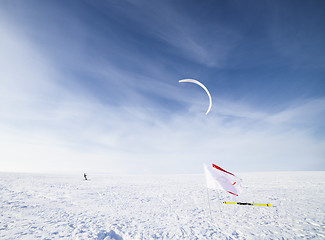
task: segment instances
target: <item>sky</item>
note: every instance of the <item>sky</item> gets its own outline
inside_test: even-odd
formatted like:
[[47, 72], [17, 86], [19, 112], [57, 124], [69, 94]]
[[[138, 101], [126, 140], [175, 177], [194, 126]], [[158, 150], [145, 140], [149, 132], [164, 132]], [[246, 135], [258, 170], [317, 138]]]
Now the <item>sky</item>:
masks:
[[[203, 174], [203, 164], [214, 163], [232, 172], [269, 171], [325, 171], [325, 4], [323, 0], [299, 1], [234, 0], [218, 1], [168, 0], [164, 1], [98, 0], [63, 1], [19, 0], [1, 0], [0, 8], [0, 171], [23, 172], [75, 172], [121, 174]], [[187, 78], [199, 80], [209, 89], [213, 103], [210, 113], [205, 115], [208, 105], [208, 97], [202, 88], [192, 83], [178, 83]]]

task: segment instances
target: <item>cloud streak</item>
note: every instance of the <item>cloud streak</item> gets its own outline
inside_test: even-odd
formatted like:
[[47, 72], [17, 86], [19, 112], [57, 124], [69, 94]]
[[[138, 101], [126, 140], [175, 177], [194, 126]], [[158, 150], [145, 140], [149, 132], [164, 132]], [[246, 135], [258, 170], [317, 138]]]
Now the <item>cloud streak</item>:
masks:
[[[35, 41], [35, 27], [24, 27], [7, 14], [1, 14], [0, 25], [0, 52], [4, 53], [0, 58], [1, 85], [0, 92], [0, 145], [0, 170], [5, 171], [61, 171], [127, 173], [200, 173], [204, 162], [216, 162], [225, 167], [236, 171], [273, 170], [307, 170], [324, 169], [325, 146], [324, 133], [319, 134], [323, 126], [325, 99], [321, 96], [296, 99], [275, 109], [264, 109], [241, 99], [233, 99], [211, 90], [214, 106], [206, 117], [207, 98], [203, 90], [179, 85], [178, 81], [184, 77], [179, 69], [191, 69], [178, 64], [172, 69], [167, 68], [176, 62], [165, 64], [168, 54], [156, 54], [164, 60], [157, 60], [151, 50], [149, 55], [139, 54], [133, 45], [116, 44], [117, 38], [101, 34], [86, 38], [96, 43], [106, 42], [105, 47], [87, 49], [84, 38], [76, 43], [72, 52], [67, 51], [72, 43], [64, 44], [64, 36], [55, 46], [60, 52], [43, 46], [54, 42], [50, 36], [59, 35], [60, 30], [45, 30], [46, 39]], [[209, 39], [198, 31], [200, 24], [183, 12], [179, 13], [172, 4], [163, 4], [159, 11], [151, 5], [130, 2], [131, 7], [123, 17], [137, 25], [139, 33], [161, 41], [159, 46], [169, 45], [169, 51], [174, 48], [184, 57], [210, 68], [223, 66], [228, 52], [240, 37], [236, 31], [228, 30], [221, 23], [213, 34], [226, 35], [225, 39], [234, 38], [229, 44], [222, 38], [211, 51]], [[78, 27], [75, 37], [97, 32], [74, 15], [70, 17], [64, 15], [66, 22]], [[119, 17], [123, 8], [116, 5], [114, 12]], [[210, 81], [208, 85], [209, 91], [216, 86]], [[145, 14], [143, 18], [136, 18], [139, 13]], [[139, 41], [139, 38], [120, 41]], [[33, 32], [30, 36], [24, 32]], [[56, 9], [56, 14], [62, 12]]]

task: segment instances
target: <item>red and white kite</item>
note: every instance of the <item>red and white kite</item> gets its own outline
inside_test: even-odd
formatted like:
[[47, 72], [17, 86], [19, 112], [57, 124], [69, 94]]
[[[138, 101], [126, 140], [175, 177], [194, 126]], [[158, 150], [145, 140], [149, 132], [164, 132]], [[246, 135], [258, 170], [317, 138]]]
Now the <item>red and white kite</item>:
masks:
[[239, 191], [239, 187], [241, 180], [241, 179], [234, 175], [234, 174], [227, 171], [214, 164], [212, 164], [212, 166], [213, 167], [204, 165], [205, 174], [207, 183], [207, 187], [213, 189], [219, 189], [224, 190], [233, 195], [238, 196]]

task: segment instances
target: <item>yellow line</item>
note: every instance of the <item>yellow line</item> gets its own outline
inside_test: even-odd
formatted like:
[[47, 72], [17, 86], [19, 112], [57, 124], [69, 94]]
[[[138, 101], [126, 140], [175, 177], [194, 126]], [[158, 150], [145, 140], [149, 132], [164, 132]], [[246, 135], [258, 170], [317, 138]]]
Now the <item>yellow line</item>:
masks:
[[252, 203], [247, 203], [233, 202], [222, 202], [225, 204], [230, 204], [245, 205], [249, 205], [264, 206], [272, 207], [274, 206], [270, 204], [266, 204]]

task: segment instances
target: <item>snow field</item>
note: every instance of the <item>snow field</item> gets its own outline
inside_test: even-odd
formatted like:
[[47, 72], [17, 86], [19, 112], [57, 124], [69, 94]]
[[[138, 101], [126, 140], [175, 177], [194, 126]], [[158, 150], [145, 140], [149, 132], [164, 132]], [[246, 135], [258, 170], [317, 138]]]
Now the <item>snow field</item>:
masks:
[[[238, 174], [243, 180], [243, 188], [239, 197], [206, 189], [204, 175], [135, 176], [89, 175], [91, 181], [82, 180], [82, 175], [52, 175], [5, 173], [0, 173], [0, 239], [114, 239], [118, 240], [127, 239], [325, 239], [325, 172], [284, 172], [270, 173], [246, 173]], [[271, 203], [274, 207], [227, 205], [222, 204], [223, 201], [233, 201], [263, 203]], [[208, 195], [210, 200], [211, 212], [210, 218]]]

